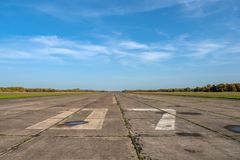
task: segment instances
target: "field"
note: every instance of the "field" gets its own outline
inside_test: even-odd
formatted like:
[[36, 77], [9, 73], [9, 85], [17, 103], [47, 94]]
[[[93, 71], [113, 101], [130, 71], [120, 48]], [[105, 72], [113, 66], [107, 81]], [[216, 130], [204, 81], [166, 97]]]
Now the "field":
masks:
[[83, 94], [88, 93], [93, 93], [91, 92], [0, 92], [0, 99], [7, 99], [24, 98], [37, 97], [54, 96], [71, 95]]
[[213, 98], [217, 98], [234, 99], [240, 99], [240, 92], [132, 92], [134, 93], [143, 94], [147, 94], [164, 95], [181, 96], [200, 97]]

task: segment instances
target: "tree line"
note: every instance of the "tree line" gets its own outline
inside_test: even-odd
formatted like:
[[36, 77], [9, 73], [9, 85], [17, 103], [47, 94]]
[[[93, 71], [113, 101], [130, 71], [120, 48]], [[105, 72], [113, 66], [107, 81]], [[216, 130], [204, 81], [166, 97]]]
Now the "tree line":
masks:
[[240, 92], [240, 83], [222, 83], [220, 84], [208, 84], [207, 86], [191, 88], [190, 87], [184, 88], [170, 88], [166, 89], [148, 90], [125, 90], [122, 92]]
[[0, 87], [0, 92], [94, 92], [94, 90], [82, 90], [78, 88], [74, 89], [60, 89], [44, 88], [32, 88], [16, 87]]

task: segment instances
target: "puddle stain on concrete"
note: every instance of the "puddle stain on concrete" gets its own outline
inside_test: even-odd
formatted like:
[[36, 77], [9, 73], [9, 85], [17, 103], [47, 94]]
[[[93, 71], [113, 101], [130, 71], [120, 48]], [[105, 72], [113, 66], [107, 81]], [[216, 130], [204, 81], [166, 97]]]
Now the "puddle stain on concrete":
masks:
[[178, 112], [178, 114], [189, 115], [201, 115], [201, 113], [195, 112]]
[[224, 127], [226, 129], [232, 132], [236, 133], [240, 133], [240, 125], [228, 125]]
[[78, 121], [69, 121], [64, 123], [63, 125], [67, 126], [71, 126], [82, 125], [88, 123], [88, 121], [85, 121], [82, 120]]
[[177, 135], [187, 137], [187, 136], [194, 137], [203, 137], [203, 135], [199, 133], [191, 133], [183, 132], [179, 132], [175, 134]]
[[192, 149], [183, 149], [186, 151], [190, 153], [201, 153], [203, 151]]
[[163, 114], [167, 112], [162, 111], [158, 111], [154, 113], [159, 114]]
[[185, 106], [179, 105], [173, 105], [173, 107], [183, 107]]
[[65, 105], [59, 104], [61, 105], [56, 105], [53, 107], [66, 107], [66, 105]]

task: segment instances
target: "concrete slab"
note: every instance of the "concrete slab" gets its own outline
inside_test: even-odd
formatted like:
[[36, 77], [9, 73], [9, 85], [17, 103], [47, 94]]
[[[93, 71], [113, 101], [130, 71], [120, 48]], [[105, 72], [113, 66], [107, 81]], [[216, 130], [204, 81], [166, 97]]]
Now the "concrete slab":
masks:
[[13, 146], [15, 146], [15, 145], [20, 143], [24, 141], [27, 137], [25, 136], [5, 136], [1, 135], [3, 136], [0, 135], [0, 155], [5, 152], [10, 148]]
[[[203, 111], [197, 110], [199, 109], [194, 109], [194, 107], [188, 108], [190, 107], [178, 105], [180, 106], [175, 107], [173, 108], [177, 110], [177, 116], [180, 117], [181, 117], [187, 120], [205, 127], [220, 133], [228, 136], [235, 137], [239, 135], [239, 133], [236, 133], [229, 131], [223, 127], [230, 125], [239, 125], [240, 123], [240, 121], [237, 119], [225, 116], [220, 114], [216, 114], [211, 112]], [[153, 101], [152, 101], [148, 99], [148, 102], [143, 102], [157, 108], [161, 109], [164, 108], [168, 108], [171, 106], [169, 105], [168, 105], [164, 107], [161, 105], [160, 107], [159, 104], [161, 102]], [[196, 107], [194, 103], [190, 105], [193, 106], [195, 106]], [[240, 115], [240, 112], [238, 112], [234, 111], [237, 113]], [[223, 111], [223, 108], [218, 109]], [[137, 100], [139, 100], [141, 101], [139, 97]], [[232, 111], [232, 109], [228, 109], [231, 111]], [[224, 109], [227, 110], [228, 108]], [[136, 99], [131, 99], [134, 100]], [[228, 112], [223, 112], [226, 113]]]
[[232, 160], [237, 160], [240, 156], [239, 152], [240, 148], [239, 144], [233, 141], [221, 138], [222, 137], [201, 138], [203, 137], [188, 137], [173, 136], [169, 137], [141, 137], [141, 142], [143, 145], [141, 154], [147, 158], [145, 159], [154, 159], [158, 160], [162, 159], [175, 160], [184, 160], [188, 159], [195, 160]]
[[48, 137], [42, 136], [44, 137], [39, 137], [28, 143], [23, 145], [13, 152], [8, 154], [1, 158], [3, 160], [16, 160], [16, 158], [19, 160], [78, 160], [80, 159], [89, 160], [136, 160], [137, 158], [134, 150], [131, 145], [130, 139], [126, 137], [125, 138], [111, 137], [107, 137], [103, 138], [97, 137], [88, 138], [86, 137], [82, 138], [76, 137]]
[[[147, 159], [169, 159], [173, 160], [186, 159], [237, 159], [240, 155], [239, 148], [240, 150], [240, 142], [222, 135], [225, 134], [233, 137], [236, 139], [240, 138], [238, 133], [231, 133], [224, 128], [224, 125], [239, 122], [234, 119], [219, 114], [215, 114], [203, 111], [196, 110], [196, 109], [183, 106], [172, 105], [171, 103], [162, 103], [158, 101], [146, 99], [142, 100], [141, 98], [136, 99], [130, 96], [125, 94], [125, 96], [119, 95], [117, 97], [120, 104], [123, 109], [124, 114], [129, 124], [135, 140], [141, 157]], [[176, 121], [174, 130], [156, 130], [156, 126], [161, 118], [164, 114], [163, 109], [167, 108], [174, 108], [177, 112], [175, 121]], [[145, 111], [144, 108], [151, 108], [153, 105], [152, 111]], [[142, 112], [134, 110], [132, 108], [139, 108]], [[210, 127], [210, 130], [209, 130], [202, 126]], [[216, 133], [215, 131], [223, 133], [222, 134]], [[155, 110], [157, 107], [160, 111]], [[196, 105], [193, 102], [192, 105]]]
[[139, 95], [135, 94], [133, 95], [127, 95], [132, 97], [133, 98], [137, 98], [143, 101], [151, 104], [153, 103], [161, 107], [168, 106], [185, 107], [189, 108], [198, 109], [208, 112], [211, 112], [216, 114], [225, 115], [231, 117], [233, 117], [240, 120], [240, 102], [237, 100], [230, 100], [214, 99], [204, 98], [184, 97], [177, 96], [147, 95]]

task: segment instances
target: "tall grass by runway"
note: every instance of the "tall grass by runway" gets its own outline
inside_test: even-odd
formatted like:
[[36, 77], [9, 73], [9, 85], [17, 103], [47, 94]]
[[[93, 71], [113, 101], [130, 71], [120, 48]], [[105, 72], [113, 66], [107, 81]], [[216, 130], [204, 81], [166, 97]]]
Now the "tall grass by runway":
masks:
[[39, 97], [54, 96], [71, 95], [85, 94], [94, 93], [92, 92], [0, 92], [0, 99], [7, 99], [24, 98]]
[[240, 101], [240, 92], [131, 92], [129, 93], [145, 94], [163, 95], [182, 96], [199, 97], [213, 98], [217, 98], [234, 99], [239, 99]]

